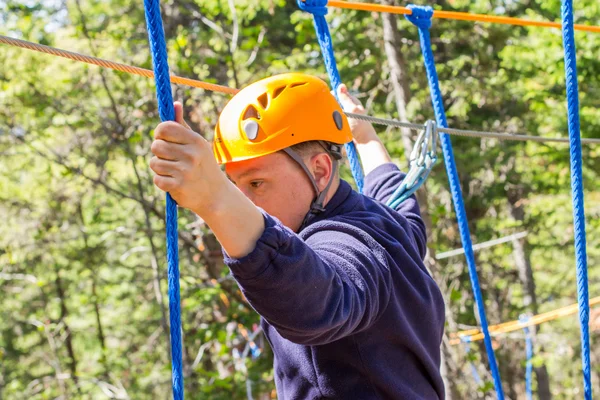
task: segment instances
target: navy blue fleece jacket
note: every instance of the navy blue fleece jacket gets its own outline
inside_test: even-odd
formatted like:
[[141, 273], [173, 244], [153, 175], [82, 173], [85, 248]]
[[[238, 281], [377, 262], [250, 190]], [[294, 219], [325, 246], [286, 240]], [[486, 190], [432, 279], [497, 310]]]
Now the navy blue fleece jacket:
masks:
[[394, 211], [383, 204], [405, 176], [392, 164], [384, 164], [365, 177], [364, 196], [354, 191], [344, 180], [324, 211], [297, 235], [274, 218], [265, 213], [266, 227], [254, 250], [242, 259], [224, 258], [247, 299], [262, 318], [263, 329], [274, 353], [274, 368], [279, 400], [343, 399], [348, 400], [392, 399], [444, 399], [444, 390], [440, 370], [440, 347], [444, 325], [444, 303], [439, 289], [422, 262], [426, 251], [426, 232], [416, 199], [411, 196]]

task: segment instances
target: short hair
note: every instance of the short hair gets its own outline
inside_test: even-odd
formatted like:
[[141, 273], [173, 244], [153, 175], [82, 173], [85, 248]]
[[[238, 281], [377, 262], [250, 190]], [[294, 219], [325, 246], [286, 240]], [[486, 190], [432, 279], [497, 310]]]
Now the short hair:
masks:
[[323, 152], [327, 152], [323, 146], [320, 142], [315, 140], [313, 141], [308, 141], [299, 143], [292, 146], [291, 145], [291, 149], [298, 153], [302, 158], [311, 157], [316, 154]]
[[[314, 140], [310, 141], [302, 142], [289, 147], [294, 151], [303, 159], [310, 158], [315, 155], [321, 153], [326, 153], [332, 161], [332, 162], [336, 162], [336, 159], [325, 149], [324, 144], [319, 141]], [[338, 161], [338, 168], [336, 168], [335, 177], [339, 177], [340, 170]]]

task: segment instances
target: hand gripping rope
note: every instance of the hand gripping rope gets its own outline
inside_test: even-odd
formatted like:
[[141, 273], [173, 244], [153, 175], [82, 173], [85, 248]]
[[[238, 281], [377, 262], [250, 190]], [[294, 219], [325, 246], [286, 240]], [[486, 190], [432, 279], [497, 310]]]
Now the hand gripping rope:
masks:
[[[166, 236], [168, 267], [168, 285], [171, 347], [172, 367], [172, 383], [174, 400], [182, 400], [184, 396], [184, 390], [182, 364], [182, 350], [179, 273], [177, 210], [177, 204], [167, 192], [166, 199]], [[159, 113], [162, 121], [173, 121], [175, 117], [167, 57], [166, 47], [159, 0], [145, 0], [144, 5], [155, 76]]]

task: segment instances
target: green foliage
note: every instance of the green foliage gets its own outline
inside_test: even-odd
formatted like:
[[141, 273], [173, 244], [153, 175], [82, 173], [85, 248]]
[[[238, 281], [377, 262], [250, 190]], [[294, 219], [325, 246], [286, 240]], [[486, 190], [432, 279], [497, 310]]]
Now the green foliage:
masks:
[[[85, 398], [167, 398], [170, 392], [170, 374], [163, 194], [154, 188], [148, 164], [152, 130], [158, 121], [153, 81], [2, 45], [0, 49], [0, 315], [0, 397], [8, 399]], [[454, 127], [567, 137], [564, 71], [560, 31], [436, 19], [431, 34], [449, 122]], [[524, 248], [534, 274], [539, 313], [576, 302], [576, 292], [568, 147], [564, 146], [452, 138], [475, 243], [525, 230], [529, 231]], [[282, 0], [197, 1], [187, 0], [163, 4], [171, 70], [179, 75], [237, 87], [274, 73], [295, 70], [326, 76], [310, 16], [297, 10], [295, 3]], [[205, 226], [195, 216], [181, 212], [181, 280], [187, 398], [206, 399], [244, 399], [250, 378], [254, 398], [267, 399], [273, 389], [272, 356], [264, 338], [257, 339], [264, 352], [258, 359], [239, 359], [247, 344], [240, 326], [250, 329], [258, 320], [219, 261], [219, 252]], [[144, 67], [151, 68], [143, 9], [130, 0], [49, 2], [0, 1], [1, 34]], [[341, 76], [352, 89], [359, 91], [372, 116], [397, 117], [384, 47], [381, 15], [333, 8], [328, 15]], [[477, 252], [478, 266], [490, 323], [500, 323], [531, 311], [511, 243]], [[547, 367], [555, 399], [581, 398], [578, 318], [572, 316], [543, 325], [538, 332], [534, 365]], [[600, 138], [598, 34], [577, 33], [582, 136]], [[454, 257], [435, 263], [435, 274], [448, 302], [448, 332], [478, 324], [464, 258]], [[599, 293], [600, 272], [592, 267], [600, 263], [600, 146], [583, 146], [591, 297]], [[440, 252], [461, 247], [443, 166], [439, 162], [427, 183], [428, 212], [432, 222], [430, 249]], [[474, 346], [468, 357], [460, 346], [448, 349], [450, 390], [459, 398], [484, 398], [494, 392], [480, 347]], [[407, 108], [411, 121], [422, 122], [433, 115], [415, 27], [398, 17], [411, 98]], [[439, 9], [498, 14], [558, 21], [560, 1], [501, 2], [455, 0], [436, 2]], [[175, 98], [183, 100], [190, 125], [208, 138], [227, 96], [184, 87], [174, 87]], [[508, 396], [521, 399], [524, 388], [524, 341], [521, 335], [497, 338], [499, 361]], [[600, 25], [600, 4], [594, 0], [577, 1], [577, 22]], [[400, 132], [381, 129], [381, 135], [397, 163], [406, 166]], [[475, 364], [485, 384], [478, 388], [469, 374], [469, 361]], [[600, 356], [592, 336], [593, 360]], [[352, 179], [346, 167], [341, 176]], [[595, 383], [600, 369], [594, 365]]]

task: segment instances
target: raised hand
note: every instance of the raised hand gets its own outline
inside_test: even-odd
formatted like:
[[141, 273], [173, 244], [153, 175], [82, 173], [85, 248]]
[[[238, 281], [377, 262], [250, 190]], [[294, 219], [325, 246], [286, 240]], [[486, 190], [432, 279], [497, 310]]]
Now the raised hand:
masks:
[[155, 139], [150, 149], [154, 155], [150, 162], [150, 167], [155, 173], [154, 182], [157, 187], [169, 193], [180, 206], [190, 209], [199, 214], [203, 214], [213, 207], [220, 194], [224, 192], [230, 184], [215, 160], [210, 143], [197, 133], [191, 130], [183, 118], [183, 108], [181, 103], [175, 102], [176, 121], [170, 121], [159, 124], [155, 130]]
[[[349, 123], [354, 139], [357, 144], [363, 144], [368, 142], [377, 137], [376, 132], [371, 123], [365, 121], [349, 118]], [[347, 88], [343, 83], [338, 88], [338, 98], [345, 112], [360, 114], [367, 114], [360, 100], [350, 94]]]

